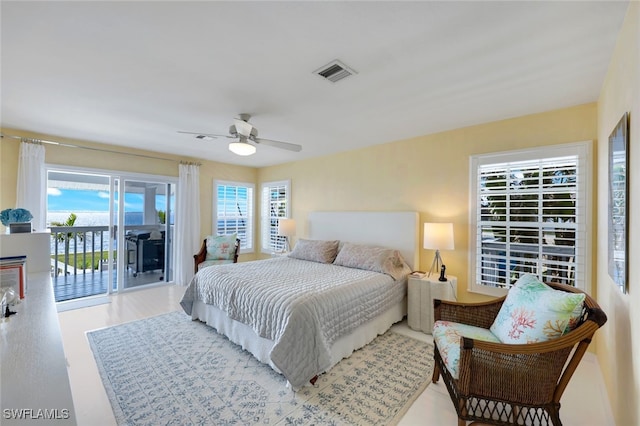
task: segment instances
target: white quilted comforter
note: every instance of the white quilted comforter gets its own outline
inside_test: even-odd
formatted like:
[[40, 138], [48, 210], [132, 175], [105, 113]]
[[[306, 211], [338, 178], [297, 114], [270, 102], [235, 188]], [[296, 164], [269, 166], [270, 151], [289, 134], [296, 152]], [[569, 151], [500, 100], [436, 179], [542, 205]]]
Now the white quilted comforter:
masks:
[[184, 311], [191, 316], [193, 302], [197, 300], [213, 305], [227, 313], [230, 318], [248, 325], [260, 336], [275, 341], [269, 357], [295, 389], [301, 387], [315, 376], [330, 368], [330, 347], [335, 340], [374, 318], [402, 300], [406, 293], [406, 280], [396, 281], [386, 274], [284, 257], [265, 260], [215, 266], [202, 269], [192, 280], [181, 302]]

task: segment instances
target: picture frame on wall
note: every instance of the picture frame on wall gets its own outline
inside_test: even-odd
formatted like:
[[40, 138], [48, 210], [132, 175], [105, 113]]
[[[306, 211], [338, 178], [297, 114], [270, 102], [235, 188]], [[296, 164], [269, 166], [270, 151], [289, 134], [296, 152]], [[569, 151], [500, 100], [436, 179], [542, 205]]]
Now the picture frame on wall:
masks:
[[623, 293], [628, 293], [629, 289], [628, 276], [628, 215], [629, 211], [628, 202], [629, 189], [628, 178], [629, 150], [629, 115], [626, 111], [609, 136], [609, 144], [608, 203], [608, 274]]

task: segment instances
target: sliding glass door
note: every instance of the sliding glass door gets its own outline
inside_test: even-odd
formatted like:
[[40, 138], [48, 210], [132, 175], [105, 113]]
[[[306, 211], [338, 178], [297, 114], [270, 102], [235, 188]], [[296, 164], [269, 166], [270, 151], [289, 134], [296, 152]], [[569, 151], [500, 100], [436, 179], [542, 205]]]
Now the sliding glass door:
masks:
[[119, 272], [118, 289], [127, 289], [164, 281], [171, 281], [173, 272], [171, 256], [171, 248], [173, 225], [173, 207], [175, 199], [174, 184], [159, 181], [124, 179], [116, 179], [116, 194], [123, 194], [114, 198], [114, 222], [124, 224], [116, 234], [117, 244], [124, 255], [119, 260], [118, 266]]
[[173, 280], [172, 249], [176, 182], [174, 178], [150, 175], [139, 175], [71, 168], [47, 168], [47, 224], [52, 230], [51, 246], [52, 274], [56, 302], [104, 294], [154, 284], [167, 282]]

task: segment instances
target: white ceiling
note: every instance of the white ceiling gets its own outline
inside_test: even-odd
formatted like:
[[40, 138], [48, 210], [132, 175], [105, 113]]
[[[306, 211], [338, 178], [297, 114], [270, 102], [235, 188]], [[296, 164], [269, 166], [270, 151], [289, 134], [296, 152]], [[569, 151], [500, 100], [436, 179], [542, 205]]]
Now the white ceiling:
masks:
[[[1, 126], [55, 136], [100, 142], [250, 166], [272, 165], [466, 126], [596, 101], [629, 2], [479, 2], [189, 2], [183, 1], [161, 2], [47, 2], [1, 1]], [[201, 141], [175, 132], [179, 130], [225, 134], [238, 113], [249, 113], [261, 137], [302, 144], [299, 154], [261, 145], [252, 157], [238, 157], [227, 150], [228, 139]], [[337, 58], [359, 74], [332, 84], [312, 72]]]

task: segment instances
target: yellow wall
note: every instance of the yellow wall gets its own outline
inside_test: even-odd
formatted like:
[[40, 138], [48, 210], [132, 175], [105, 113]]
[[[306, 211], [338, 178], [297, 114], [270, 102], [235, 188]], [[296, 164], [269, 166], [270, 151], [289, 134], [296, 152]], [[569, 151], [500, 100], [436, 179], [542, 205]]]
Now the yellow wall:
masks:
[[[1, 181], [0, 188], [0, 210], [17, 207], [15, 204], [17, 196], [16, 190], [17, 188], [17, 173], [19, 153], [19, 145], [18, 141], [9, 140], [3, 137], [0, 144], [0, 177]], [[5, 233], [5, 227], [0, 223], [0, 233]]]
[[[597, 149], [598, 165], [597, 190], [601, 201], [598, 206], [597, 236], [599, 243], [597, 251], [597, 300], [608, 316], [608, 322], [599, 333], [597, 341], [597, 354], [617, 425], [640, 425], [640, 309], [640, 223], [637, 219], [640, 208], [640, 122], [640, 2], [631, 2], [604, 82], [598, 104], [598, 132], [601, 143]], [[607, 255], [608, 185], [608, 137], [625, 111], [630, 113], [629, 183], [630, 187], [629, 209], [630, 215], [628, 234], [629, 240], [629, 294], [622, 294], [608, 275]]]
[[[593, 103], [570, 108], [490, 123], [376, 146], [354, 151], [259, 169], [259, 182], [286, 179], [292, 179], [292, 217], [296, 220], [298, 237], [306, 234], [305, 220], [309, 212], [317, 210], [372, 210], [419, 211], [421, 222], [446, 221], [454, 223], [455, 250], [441, 252], [449, 273], [458, 277], [458, 293], [461, 300], [485, 300], [481, 295], [467, 293], [469, 198], [469, 155], [588, 140], [595, 140], [597, 136], [597, 106]], [[433, 251], [421, 250], [420, 269], [429, 269], [434, 255]]]

